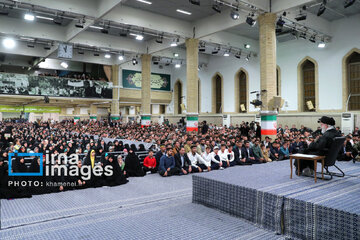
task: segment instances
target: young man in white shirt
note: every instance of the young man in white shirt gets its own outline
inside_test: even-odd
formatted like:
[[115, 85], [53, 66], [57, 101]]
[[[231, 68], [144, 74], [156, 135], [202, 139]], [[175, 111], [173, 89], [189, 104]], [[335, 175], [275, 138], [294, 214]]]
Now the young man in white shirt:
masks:
[[211, 150], [210, 146], [206, 146], [205, 148], [205, 152], [202, 154], [202, 158], [206, 161], [207, 165], [207, 166], [211, 166], [212, 159]]
[[219, 152], [220, 161], [222, 161], [222, 166], [223, 168], [230, 167], [230, 162], [228, 158], [228, 149], [227, 151], [226, 146], [227, 145], [223, 144], [222, 143], [221, 148]]
[[222, 169], [220, 170], [225, 169], [221, 166], [223, 165], [221, 159], [220, 161], [219, 151], [219, 147], [217, 146], [215, 146], [213, 150], [214, 151], [210, 153], [211, 159], [211, 169], [213, 170]]
[[197, 153], [197, 147], [196, 145], [192, 145], [191, 147], [191, 151], [188, 153], [188, 157], [191, 162], [192, 170], [192, 172], [203, 172], [201, 171], [206, 170], [210, 171], [211, 169], [210, 165], [208, 165], [206, 161]]

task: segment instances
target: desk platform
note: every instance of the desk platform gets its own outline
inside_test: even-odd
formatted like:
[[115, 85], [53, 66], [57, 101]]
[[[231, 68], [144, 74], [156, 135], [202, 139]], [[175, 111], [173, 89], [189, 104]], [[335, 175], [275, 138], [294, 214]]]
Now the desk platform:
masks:
[[[289, 178], [290, 171], [289, 160], [249, 166], [239, 166], [231, 168], [193, 176], [193, 202], [202, 204], [209, 207], [216, 208], [254, 223], [260, 227], [292, 238], [305, 239], [360, 239], [359, 229], [360, 205], [360, 163], [344, 162], [337, 162], [337, 164], [347, 175], [343, 178], [336, 178], [328, 181], [322, 180], [320, 176], [315, 184], [313, 178], [294, 175], [293, 179]], [[332, 166], [329, 170], [333, 172]]]

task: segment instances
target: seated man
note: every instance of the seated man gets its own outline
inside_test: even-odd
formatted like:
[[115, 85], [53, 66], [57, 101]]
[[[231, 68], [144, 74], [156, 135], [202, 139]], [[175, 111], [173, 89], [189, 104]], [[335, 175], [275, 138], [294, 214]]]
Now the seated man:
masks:
[[252, 148], [255, 158], [256, 159], [260, 161], [260, 162], [264, 162], [264, 163], [266, 162], [261, 150], [259, 143], [260, 145], [260, 141], [258, 140], [256, 140], [254, 146]]
[[283, 145], [280, 149], [279, 154], [279, 160], [285, 160], [289, 159], [290, 155], [289, 149], [288, 145], [290, 144], [286, 141], [284, 141]]
[[210, 146], [206, 146], [205, 148], [205, 152], [202, 154], [202, 158], [206, 161], [207, 164], [205, 165], [210, 166], [211, 166], [212, 161], [211, 148]]
[[202, 172], [202, 171], [207, 169], [209, 171], [211, 170], [210, 166], [197, 152], [197, 147], [196, 145], [192, 145], [191, 147], [191, 151], [187, 154], [190, 161], [191, 162], [192, 172]]
[[244, 158], [242, 162], [256, 164], [261, 162], [257, 159], [256, 159], [254, 154], [253, 149], [250, 148], [250, 142], [246, 141], [245, 144], [245, 148], [244, 146], [242, 155]]
[[152, 150], [149, 150], [148, 156], [145, 157], [143, 164], [143, 169], [144, 173], [146, 173], [150, 171], [151, 173], [155, 173], [157, 172], [156, 159], [153, 155], [154, 154]]
[[228, 158], [228, 149], [227, 151], [226, 146], [225, 144], [221, 144], [221, 147], [219, 153], [220, 161], [222, 161], [222, 166], [223, 168], [230, 167], [230, 162]]
[[[305, 150], [304, 153], [309, 154], [319, 155], [326, 156], [333, 142], [334, 138], [340, 136], [340, 135], [333, 125], [335, 125], [335, 121], [334, 119], [329, 117], [323, 116], [318, 121], [318, 123], [320, 123], [322, 135], [317, 140], [313, 142], [309, 145], [308, 149]], [[306, 175], [313, 175], [314, 163], [313, 161], [303, 160], [298, 160], [299, 162], [300, 169], [300, 174], [302, 173], [304, 169], [308, 169], [304, 171], [305, 176]], [[297, 163], [295, 160], [295, 166], [297, 169]], [[297, 175], [298, 171], [296, 171]]]
[[228, 155], [227, 155], [229, 163], [230, 163], [230, 166], [235, 166], [236, 164], [235, 158], [235, 154], [233, 150], [233, 146], [231, 145], [229, 145], [228, 150]]
[[176, 164], [176, 166], [182, 173], [186, 175], [187, 174], [192, 172], [192, 169], [191, 162], [188, 157], [188, 156], [185, 151], [185, 148], [183, 147], [181, 147], [178, 153], [174, 156]]
[[210, 153], [211, 157], [211, 169], [214, 170], [221, 169], [225, 169], [222, 166], [223, 163], [222, 162], [220, 159], [219, 152], [219, 148], [220, 147], [216, 146], [213, 148], [213, 152]]
[[272, 161], [276, 161], [279, 160], [279, 146], [277, 142], [273, 142], [272, 145], [272, 147], [270, 149], [270, 157]]
[[353, 147], [350, 141], [351, 139], [351, 137], [347, 136], [343, 146], [340, 150], [338, 156], [338, 160], [341, 161], [349, 161], [355, 159], [356, 155], [357, 157], [357, 152]]
[[180, 173], [180, 168], [179, 170], [176, 166], [174, 157], [172, 155], [173, 149], [170, 147], [166, 149], [166, 154], [161, 157], [160, 159], [159, 170], [159, 174], [164, 177], [174, 175], [179, 175]]

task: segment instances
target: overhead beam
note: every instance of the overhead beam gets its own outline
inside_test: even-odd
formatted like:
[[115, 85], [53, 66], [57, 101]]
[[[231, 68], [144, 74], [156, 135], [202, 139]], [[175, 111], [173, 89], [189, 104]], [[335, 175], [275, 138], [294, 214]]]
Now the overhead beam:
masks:
[[103, 17], [103, 19], [113, 21], [119, 23], [132, 25], [137, 26], [141, 28], [145, 28], [160, 32], [163, 32], [178, 35], [185, 37], [193, 37], [192, 24], [188, 22], [164, 16], [146, 11], [142, 10], [121, 5], [116, 7], [111, 11]]
[[259, 41], [255, 40], [241, 36], [227, 32], [223, 31], [225, 32], [218, 32], [199, 39], [201, 40], [216, 44], [224, 45], [225, 46], [243, 49], [245, 44], [250, 44], [251, 48], [246, 50], [246, 51], [250, 51], [253, 53], [258, 53], [259, 49]]
[[298, 0], [294, 1], [284, 0], [272, 0], [271, 3], [271, 12], [275, 13], [282, 12], [286, 10], [302, 6], [311, 3], [316, 2], [318, 1], [310, 0]]
[[286, 18], [290, 20], [306, 27], [309, 28], [316, 30], [318, 32], [325, 34], [329, 36], [332, 36], [331, 26], [331, 22], [330, 22], [325, 19], [321, 17], [316, 16], [316, 15], [309, 12], [306, 12], [307, 16], [306, 20], [298, 22], [295, 19], [296, 15], [297, 17], [298, 12], [294, 11], [291, 11], [291, 12], [287, 14]]
[[21, 2], [43, 7], [54, 10], [62, 11], [67, 12], [78, 14], [80, 15], [91, 16], [95, 17], [97, 14], [97, 4], [98, 6], [97, 0], [63, 0], [59, 1], [39, 0], [22, 0]]
[[146, 49], [145, 44], [133, 40], [128, 38], [122, 38], [110, 35], [103, 34], [101, 33], [93, 32], [85, 31], [87, 32], [83, 32], [70, 41], [72, 43], [79, 44], [83, 44], [91, 46], [95, 46], [101, 48], [109, 48], [121, 51], [127, 51], [137, 53], [146, 53]]
[[7, 35], [13, 35], [24, 36], [34, 38], [46, 39], [50, 40], [59, 41], [64, 41], [65, 32], [65, 28], [60, 26], [56, 26], [49, 24], [45, 24], [37, 22], [26, 22], [22, 19], [12, 18], [4, 16], [0, 16], [0, 21], [1, 23], [0, 28], [0, 32]]

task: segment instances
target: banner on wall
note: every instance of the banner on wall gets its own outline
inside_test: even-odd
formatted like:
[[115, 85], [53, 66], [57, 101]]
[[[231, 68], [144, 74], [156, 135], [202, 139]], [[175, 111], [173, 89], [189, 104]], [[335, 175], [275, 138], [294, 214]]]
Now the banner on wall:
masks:
[[0, 94], [15, 95], [32, 95], [39, 96], [62, 97], [89, 98], [101, 98], [112, 99], [112, 90], [113, 86], [112, 83], [102, 81], [86, 80], [81, 80], [65, 78], [61, 78], [48, 76], [35, 76], [22, 74], [6, 73], [0, 73]]
[[[141, 89], [142, 77], [142, 76], [141, 72], [137, 71], [129, 70], [122, 70], [122, 79], [123, 87], [126, 88]], [[151, 73], [151, 89], [153, 90], [157, 90], [170, 91], [171, 81], [171, 76], [167, 74], [165, 74]]]
[[61, 108], [57, 107], [39, 106], [14, 106], [0, 105], [0, 112], [22, 112], [22, 111], [30, 113], [59, 113], [61, 112]]

